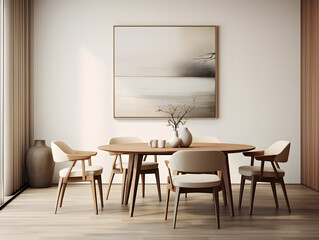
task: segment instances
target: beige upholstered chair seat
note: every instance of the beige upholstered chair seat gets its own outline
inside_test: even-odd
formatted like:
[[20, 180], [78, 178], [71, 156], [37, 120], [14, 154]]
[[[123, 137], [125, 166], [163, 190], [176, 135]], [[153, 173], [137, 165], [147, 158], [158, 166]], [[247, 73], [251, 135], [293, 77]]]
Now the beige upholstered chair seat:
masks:
[[[157, 169], [158, 167], [158, 163], [154, 162], [142, 162], [141, 170], [146, 170]], [[122, 163], [122, 167], [124, 168], [128, 168], [128, 163]], [[115, 166], [115, 168], [120, 169], [120, 165], [118, 162]]]
[[216, 175], [212, 174], [188, 174], [186, 175], [178, 175], [172, 176], [173, 182], [173, 183], [176, 187], [193, 188], [206, 188], [218, 186], [221, 184], [220, 178]]
[[[126, 168], [127, 170], [128, 166], [128, 162], [122, 162], [122, 168]], [[116, 170], [117, 169], [120, 169], [121, 163], [117, 162], [115, 165]]]
[[[260, 175], [260, 166], [243, 166], [239, 167], [239, 172], [241, 175], [248, 176], [253, 176]], [[276, 175], [272, 167], [264, 167], [263, 176], [264, 177], [276, 177]], [[285, 172], [281, 169], [277, 169], [278, 175], [278, 177], [283, 177], [285, 174]]]
[[[93, 165], [95, 166], [85, 166], [85, 175], [87, 176], [92, 175], [96, 176], [101, 175], [103, 171], [103, 167], [98, 165]], [[74, 168], [73, 168], [71, 172], [69, 177], [81, 177], [82, 175], [82, 169]], [[59, 171], [59, 176], [62, 177], [66, 177], [67, 174], [69, 170], [69, 168], [65, 168]]]

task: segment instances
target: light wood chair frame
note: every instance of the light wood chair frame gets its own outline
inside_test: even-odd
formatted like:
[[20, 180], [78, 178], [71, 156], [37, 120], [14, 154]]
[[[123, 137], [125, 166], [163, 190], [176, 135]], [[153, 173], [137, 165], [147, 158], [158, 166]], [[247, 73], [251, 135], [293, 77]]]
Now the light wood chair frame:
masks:
[[[116, 154], [112, 165], [112, 169], [110, 177], [106, 196], [106, 200], [109, 200], [108, 199], [112, 184], [115, 174], [122, 174], [123, 176], [122, 182], [121, 201], [122, 205], [124, 203], [124, 199], [127, 177], [128, 168], [123, 168], [122, 154]], [[157, 184], [158, 196], [160, 202], [161, 200], [161, 191], [160, 184], [159, 169], [157, 168], [155, 169], [141, 170], [140, 175], [141, 173], [142, 192], [142, 196], [144, 199], [145, 195], [145, 175], [148, 174], [155, 174], [156, 184]], [[157, 155], [154, 155], [154, 162], [158, 163], [157, 162]], [[119, 168], [116, 168], [117, 160], [119, 161]], [[144, 161], [146, 160], [147, 156], [148, 155], [144, 155], [143, 160]]]
[[199, 193], [197, 192], [204, 193], [213, 193], [215, 210], [216, 216], [216, 223], [219, 230], [220, 226], [220, 221], [219, 200], [219, 191], [223, 190], [222, 189], [221, 186], [222, 185], [209, 188], [189, 188], [177, 187], [173, 184], [171, 171], [169, 167], [169, 161], [165, 159], [165, 165], [166, 165], [168, 169], [167, 186], [166, 201], [165, 210], [165, 220], [167, 220], [168, 211], [170, 195], [170, 191], [177, 193], [175, 197], [174, 212], [173, 226], [174, 230], [176, 228], [176, 224], [178, 208], [180, 196], [181, 193]]
[[[58, 205], [62, 208], [62, 205], [67, 184], [67, 183], [74, 182], [85, 182], [89, 181], [91, 184], [95, 213], [98, 214], [97, 200], [96, 191], [95, 180], [97, 180], [99, 189], [101, 205], [102, 209], [104, 207], [103, 200], [102, 184], [101, 175], [86, 175], [85, 164], [86, 159], [88, 162], [88, 166], [92, 166], [91, 156], [96, 156], [97, 152], [83, 151], [75, 150], [75, 154], [67, 154], [68, 160], [72, 162], [72, 164], [69, 168], [67, 173], [65, 177], [60, 177], [59, 180], [57, 198], [55, 209], [55, 214], [57, 213]], [[78, 160], [82, 162], [82, 176], [80, 177], [70, 177], [72, 170]]]
[[[278, 206], [278, 201], [276, 189], [276, 183], [279, 183], [281, 185], [284, 196], [289, 213], [291, 213], [291, 210], [285, 185], [283, 177], [280, 177], [277, 169], [280, 169], [279, 163], [276, 160], [277, 155], [264, 155], [264, 151], [252, 151], [250, 152], [243, 152], [244, 156], [247, 156], [251, 158], [250, 166], [254, 166], [254, 159], [261, 161], [260, 171], [260, 175], [246, 176], [242, 175], [241, 178], [239, 198], [239, 209], [241, 209], [243, 193], [245, 184], [245, 180], [250, 180], [251, 182], [250, 205], [249, 214], [252, 215], [253, 209], [254, 200], [257, 182], [270, 182], [276, 207], [278, 210], [279, 204]], [[274, 170], [275, 177], [264, 177], [264, 168], [265, 162], [269, 162]], [[290, 143], [289, 146], [290, 148]]]

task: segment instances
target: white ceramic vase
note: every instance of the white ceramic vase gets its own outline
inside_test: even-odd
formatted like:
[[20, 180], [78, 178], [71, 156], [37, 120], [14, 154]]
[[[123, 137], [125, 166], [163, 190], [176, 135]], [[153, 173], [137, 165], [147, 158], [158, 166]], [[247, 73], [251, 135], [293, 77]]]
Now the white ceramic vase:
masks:
[[179, 133], [179, 138], [181, 139], [181, 143], [180, 146], [183, 147], [189, 147], [191, 145], [192, 141], [192, 135], [188, 129], [189, 128], [182, 128]]
[[172, 148], [176, 148], [179, 147], [180, 143], [181, 145], [181, 140], [178, 136], [178, 132], [175, 130], [174, 129], [173, 134], [169, 142], [169, 143]]

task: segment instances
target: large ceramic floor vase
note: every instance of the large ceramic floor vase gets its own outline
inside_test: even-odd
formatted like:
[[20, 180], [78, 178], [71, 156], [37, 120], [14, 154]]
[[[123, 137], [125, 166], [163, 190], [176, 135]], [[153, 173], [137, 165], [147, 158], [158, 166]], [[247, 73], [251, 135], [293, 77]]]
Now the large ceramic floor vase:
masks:
[[47, 147], [44, 140], [36, 140], [34, 145], [27, 150], [26, 161], [26, 165], [29, 182], [30, 187], [49, 187], [51, 186], [54, 169], [55, 164], [53, 160], [51, 148]]

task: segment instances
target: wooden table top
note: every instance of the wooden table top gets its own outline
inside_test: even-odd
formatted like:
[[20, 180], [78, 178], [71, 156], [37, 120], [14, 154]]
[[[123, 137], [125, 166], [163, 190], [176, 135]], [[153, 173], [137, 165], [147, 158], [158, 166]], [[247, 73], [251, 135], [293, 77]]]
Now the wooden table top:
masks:
[[256, 148], [254, 147], [256, 146], [239, 144], [223, 143], [192, 143], [190, 147], [182, 148], [171, 148], [167, 143], [165, 148], [152, 148], [146, 143], [132, 143], [128, 144], [119, 144], [103, 145], [98, 147], [98, 149], [109, 152], [114, 153], [121, 153], [125, 154], [134, 153], [146, 155], [170, 155], [178, 151], [185, 150], [206, 150], [221, 151], [225, 153], [234, 153], [252, 150]]

